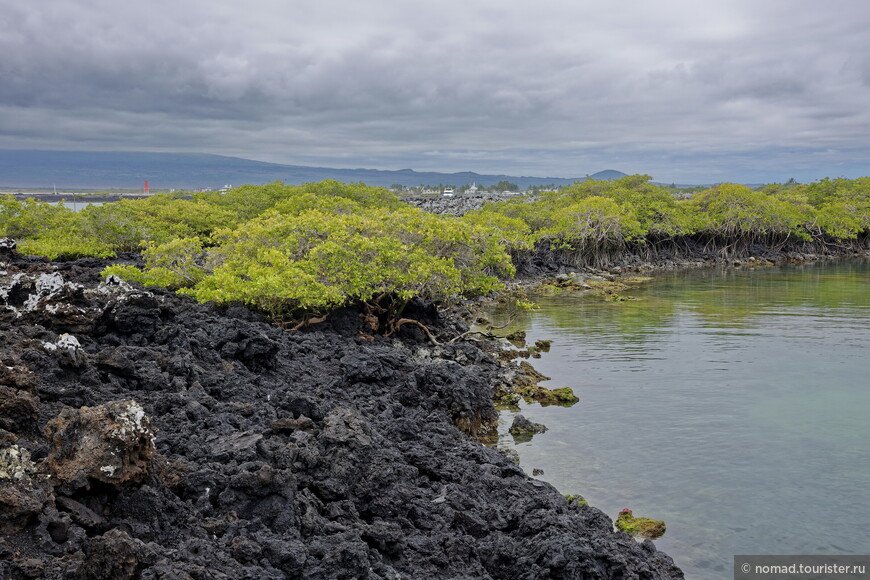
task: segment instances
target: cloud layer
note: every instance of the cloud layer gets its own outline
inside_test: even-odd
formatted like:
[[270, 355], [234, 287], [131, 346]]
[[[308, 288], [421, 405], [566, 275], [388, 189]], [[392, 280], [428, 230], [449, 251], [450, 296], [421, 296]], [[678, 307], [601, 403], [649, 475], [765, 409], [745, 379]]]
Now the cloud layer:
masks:
[[823, 4], [788, 0], [580, 1], [463, 0], [352, 3], [344, 1], [290, 2], [275, 0], [122, 3], [104, 0], [52, 0], [30, 3], [0, 2], [0, 92], [0, 148], [111, 149], [221, 153], [289, 164], [574, 176], [609, 168], [647, 173], [666, 181], [770, 181], [870, 174], [870, 11], [857, 0], [832, 0]]

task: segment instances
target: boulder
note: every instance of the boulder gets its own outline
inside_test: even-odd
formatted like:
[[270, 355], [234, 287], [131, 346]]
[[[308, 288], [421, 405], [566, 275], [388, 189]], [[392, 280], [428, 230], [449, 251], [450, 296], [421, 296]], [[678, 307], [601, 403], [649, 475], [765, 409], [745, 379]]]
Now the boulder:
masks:
[[544, 424], [536, 423], [531, 421], [521, 414], [516, 414], [509, 429], [509, 433], [516, 438], [526, 437], [529, 439], [535, 434], [547, 432], [547, 428]]
[[87, 361], [87, 357], [80, 343], [76, 337], [70, 334], [65, 333], [60, 335], [56, 342], [44, 342], [42, 346], [47, 353], [54, 354], [63, 365], [79, 368], [85, 365]]
[[55, 486], [62, 486], [70, 491], [90, 488], [92, 481], [99, 481], [117, 488], [139, 483], [145, 478], [151, 461], [155, 455], [154, 434], [150, 421], [141, 406], [132, 400], [110, 402], [96, 407], [66, 408], [46, 425], [45, 432], [51, 447], [46, 463]]
[[547, 427], [542, 424], [532, 422], [521, 414], [515, 415], [508, 432], [512, 435], [513, 439], [516, 444], [528, 442], [532, 439], [535, 434], [547, 432]]

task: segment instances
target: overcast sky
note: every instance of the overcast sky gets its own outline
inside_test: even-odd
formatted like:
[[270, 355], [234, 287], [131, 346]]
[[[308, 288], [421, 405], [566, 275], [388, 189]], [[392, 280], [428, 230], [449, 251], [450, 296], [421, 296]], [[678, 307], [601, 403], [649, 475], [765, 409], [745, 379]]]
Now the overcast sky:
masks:
[[767, 182], [870, 175], [870, 4], [865, 0], [373, 0], [152, 0], [134, 3], [115, 0], [0, 0], [0, 148], [204, 152], [290, 164], [576, 177], [610, 168], [683, 183], [723, 181]]

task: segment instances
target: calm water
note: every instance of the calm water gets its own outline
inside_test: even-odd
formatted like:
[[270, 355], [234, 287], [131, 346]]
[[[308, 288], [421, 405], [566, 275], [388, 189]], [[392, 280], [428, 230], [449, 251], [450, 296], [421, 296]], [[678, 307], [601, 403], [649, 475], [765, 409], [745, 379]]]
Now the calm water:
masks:
[[[529, 339], [553, 339], [552, 350], [533, 364], [552, 379], [546, 386], [571, 386], [582, 401], [571, 408], [524, 406], [523, 414], [550, 427], [531, 442], [516, 445], [527, 473], [537, 466], [562, 493], [579, 493], [614, 518], [621, 508], [667, 521], [668, 533], [655, 544], [673, 556], [689, 578], [729, 579], [733, 554], [870, 554], [870, 263], [864, 260], [806, 266], [671, 273], [630, 294], [638, 300], [613, 304], [586, 297], [539, 297], [540, 309], [517, 320], [514, 326], [527, 329]], [[512, 415], [503, 415], [504, 432]]]
[[[67, 209], [71, 209], [74, 211], [80, 211], [89, 206], [100, 206], [107, 202], [98, 202], [86, 201], [82, 200], [82, 201], [65, 202], [63, 204]], [[57, 206], [62, 204], [61, 202], [45, 202], [49, 205]]]

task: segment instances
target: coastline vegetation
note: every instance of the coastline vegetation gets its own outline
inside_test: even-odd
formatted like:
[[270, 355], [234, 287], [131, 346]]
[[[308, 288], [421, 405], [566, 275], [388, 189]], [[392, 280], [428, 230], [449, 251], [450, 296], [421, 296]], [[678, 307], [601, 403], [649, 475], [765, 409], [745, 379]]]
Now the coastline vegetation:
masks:
[[495, 290], [536, 252], [556, 252], [569, 262], [592, 266], [610, 265], [628, 253], [654, 260], [657, 256], [709, 252], [725, 258], [752, 252], [754, 248], [778, 248], [796, 242], [867, 250], [870, 231], [870, 178], [824, 180], [808, 185], [790, 183], [756, 189], [734, 184], [720, 184], [683, 199], [668, 188], [652, 184], [648, 176], [635, 175], [612, 181], [587, 180], [558, 190], [493, 203], [460, 217], [433, 215], [407, 205], [386, 188], [329, 181], [293, 186], [277, 182], [261, 186], [245, 185], [225, 193], [167, 194], [88, 207], [79, 212], [37, 201], [0, 197], [0, 236], [16, 238], [21, 252], [56, 259], [111, 257], [123, 252], [142, 252], [144, 268], [120, 264], [104, 271], [128, 280], [173, 288], [203, 301], [242, 302], [278, 319], [314, 317], [351, 303], [362, 306], [373, 321], [373, 330], [394, 332], [406, 303], [416, 297], [441, 302], [455, 296], [476, 296]]
[[867, 248], [867, 237], [870, 232], [870, 178], [825, 180], [807, 185], [797, 184], [773, 185], [757, 190], [742, 185], [723, 183], [698, 192], [688, 199], [677, 198], [668, 188], [651, 184], [649, 175], [634, 175], [611, 181], [585, 181], [554, 191], [542, 193], [533, 200], [515, 198], [487, 205], [478, 214], [494, 213], [519, 219], [529, 227], [532, 245], [561, 254], [567, 262], [596, 267], [608, 266], [629, 253], [651, 260], [663, 255], [709, 253], [725, 258], [746, 254], [754, 247], [778, 249], [791, 242], [798, 242]]

